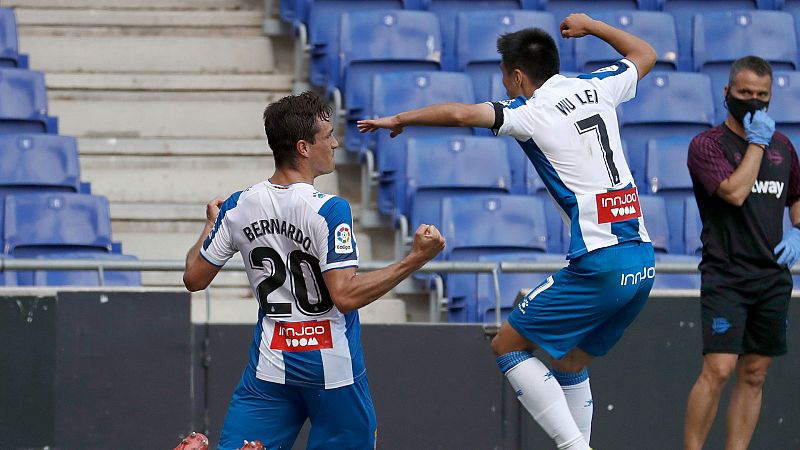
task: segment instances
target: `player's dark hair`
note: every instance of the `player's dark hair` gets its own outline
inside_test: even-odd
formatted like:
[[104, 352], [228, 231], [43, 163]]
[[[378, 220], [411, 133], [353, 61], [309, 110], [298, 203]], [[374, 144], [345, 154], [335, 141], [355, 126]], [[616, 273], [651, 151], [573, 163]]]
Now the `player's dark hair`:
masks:
[[301, 140], [311, 143], [315, 143], [315, 135], [319, 130], [316, 125], [317, 119], [324, 121], [329, 121], [333, 111], [322, 98], [311, 92], [307, 91], [298, 95], [290, 95], [268, 105], [265, 109], [263, 115], [265, 133], [274, 156], [277, 168], [294, 167], [297, 158], [296, 143]]
[[497, 47], [505, 70], [509, 73], [516, 69], [521, 70], [531, 82], [540, 86], [552, 76], [559, 73], [560, 59], [557, 46], [553, 38], [545, 30], [538, 28], [527, 28], [518, 31], [501, 35], [497, 40]]
[[728, 85], [732, 86], [735, 78], [741, 71], [746, 70], [750, 71], [761, 77], [768, 76], [772, 79], [773, 75], [771, 65], [765, 60], [759, 57], [750, 55], [735, 60], [731, 66], [730, 71]]

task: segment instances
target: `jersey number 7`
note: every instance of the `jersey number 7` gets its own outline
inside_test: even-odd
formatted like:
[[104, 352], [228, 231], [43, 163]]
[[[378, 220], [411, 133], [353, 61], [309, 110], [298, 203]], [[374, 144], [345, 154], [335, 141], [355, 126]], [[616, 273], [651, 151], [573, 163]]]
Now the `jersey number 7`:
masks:
[[[316, 316], [324, 314], [330, 311], [334, 305], [323, 279], [319, 264], [319, 260], [313, 256], [298, 250], [290, 252], [287, 258], [290, 273], [291, 291], [297, 306], [303, 314], [310, 316]], [[270, 270], [265, 266], [265, 261], [269, 261], [271, 268], [271, 274], [257, 285], [257, 291], [260, 307], [268, 317], [291, 317], [293, 312], [293, 304], [289, 302], [270, 302], [269, 296], [287, 282], [287, 266], [280, 254], [272, 248], [266, 247], [256, 247], [250, 253], [249, 260], [252, 268], [259, 268], [266, 272]], [[311, 282], [311, 286], [315, 291], [318, 302], [310, 303], [307, 281]], [[307, 280], [304, 272], [311, 275]]]
[[588, 132], [595, 131], [602, 149], [607, 171], [611, 181], [614, 186], [620, 184], [620, 176], [613, 159], [613, 152], [610, 145], [607, 128], [602, 118], [598, 113], [585, 119], [576, 122], [575, 125], [580, 135]]

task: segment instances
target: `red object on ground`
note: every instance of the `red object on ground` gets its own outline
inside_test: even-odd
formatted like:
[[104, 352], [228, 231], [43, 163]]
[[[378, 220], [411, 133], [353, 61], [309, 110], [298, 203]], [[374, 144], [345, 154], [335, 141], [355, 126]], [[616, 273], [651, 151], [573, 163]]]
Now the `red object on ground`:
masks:
[[265, 450], [265, 448], [261, 442], [257, 440], [255, 441], [246, 442], [245, 445], [239, 450]]
[[207, 437], [202, 433], [192, 432], [191, 434], [182, 440], [174, 450], [209, 450], [209, 441]]

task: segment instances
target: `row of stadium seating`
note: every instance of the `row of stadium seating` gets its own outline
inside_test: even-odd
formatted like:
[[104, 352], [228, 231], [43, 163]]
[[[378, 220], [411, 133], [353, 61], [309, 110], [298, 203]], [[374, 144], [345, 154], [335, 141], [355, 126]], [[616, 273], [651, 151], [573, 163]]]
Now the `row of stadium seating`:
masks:
[[[352, 150], [370, 148], [370, 141], [365, 142], [354, 127], [358, 119], [379, 115], [382, 111], [373, 108], [375, 91], [381, 88], [373, 83], [374, 74], [404, 70], [435, 71], [447, 68], [441, 53], [438, 20], [429, 12], [396, 10], [392, 11], [363, 11], [340, 14], [340, 28], [325, 29], [331, 41], [311, 43], [311, 84], [326, 86], [336, 106], [346, 118], [345, 146]], [[694, 59], [693, 68], [710, 77], [711, 114], [703, 118], [704, 122], [722, 121], [726, 115], [722, 97], [730, 63], [743, 54], [757, 54], [770, 61], [776, 70], [792, 71], [798, 67], [794, 19], [788, 13], [773, 11], [751, 11], [747, 12], [722, 12], [699, 15], [695, 19]], [[505, 98], [498, 65], [499, 58], [493, 39], [486, 38], [526, 26], [539, 24], [555, 33], [555, 21], [548, 13], [528, 11], [461, 12], [459, 33], [452, 67], [469, 75], [472, 80], [472, 95], [464, 94], [475, 102]], [[660, 56], [660, 70], [675, 70], [678, 52], [671, 16], [656, 12], [627, 11], [607, 14], [610, 22], [643, 36], [654, 44]], [[584, 72], [613, 62], [619, 57], [611, 47], [595, 38], [567, 41], [575, 47], [575, 57]], [[788, 74], [779, 80], [778, 87], [782, 89], [795, 89]], [[705, 83], [698, 78], [686, 77], [693, 86]], [[710, 110], [701, 102], [698, 110], [704, 114]], [[668, 82], [670, 77], [664, 75], [657, 82]], [[704, 93], [698, 101], [704, 102], [707, 97]]]
[[[48, 115], [47, 93], [43, 73], [27, 70], [27, 57], [18, 53], [14, 10], [0, 8], [0, 35], [3, 39], [0, 52], [0, 108], [0, 242], [4, 258], [132, 260], [136, 257], [122, 254], [121, 244], [112, 241], [109, 204], [106, 197], [91, 195], [91, 185], [80, 181], [79, 156], [75, 138], [58, 135], [58, 120]], [[141, 285], [139, 272], [109, 272], [101, 281], [97, 271], [42, 271], [5, 271], [0, 274], [0, 282], [7, 286], [56, 285], [96, 286], [100, 284], [134, 286]]]

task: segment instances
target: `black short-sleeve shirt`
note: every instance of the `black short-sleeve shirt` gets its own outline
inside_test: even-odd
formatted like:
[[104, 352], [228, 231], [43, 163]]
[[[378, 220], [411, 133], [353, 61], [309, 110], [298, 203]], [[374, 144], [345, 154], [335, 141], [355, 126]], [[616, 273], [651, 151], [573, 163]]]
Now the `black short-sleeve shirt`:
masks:
[[700, 268], [703, 273], [736, 275], [746, 278], [755, 278], [786, 269], [778, 265], [773, 250], [783, 237], [783, 209], [800, 199], [800, 166], [794, 147], [785, 135], [776, 132], [765, 152], [758, 175], [750, 194], [741, 207], [734, 206], [715, 194], [721, 182], [731, 175], [744, 157], [748, 143], [723, 124], [695, 136], [689, 147], [688, 166], [693, 182], [695, 195], [703, 224], [702, 234], [703, 252]]

